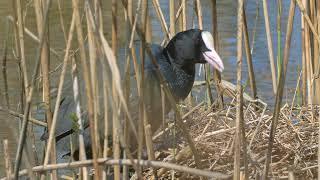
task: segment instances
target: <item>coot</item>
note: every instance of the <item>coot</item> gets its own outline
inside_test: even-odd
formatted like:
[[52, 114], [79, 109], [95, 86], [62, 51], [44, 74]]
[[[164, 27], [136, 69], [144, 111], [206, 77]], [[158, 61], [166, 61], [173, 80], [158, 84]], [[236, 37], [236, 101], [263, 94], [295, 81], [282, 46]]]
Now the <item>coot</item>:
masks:
[[[223, 71], [224, 67], [222, 60], [214, 49], [213, 38], [210, 32], [197, 29], [192, 29], [177, 33], [169, 42], [165, 48], [157, 44], [153, 44], [149, 45], [158, 64], [160, 72], [167, 82], [172, 94], [177, 102], [186, 98], [192, 89], [195, 77], [195, 66], [198, 62], [199, 64], [209, 63], [212, 67], [221, 72]], [[144, 99], [147, 111], [147, 115], [153, 131], [154, 132], [162, 125], [162, 113], [160, 89], [160, 83], [156, 71], [156, 67], [146, 54], [145, 66], [144, 69], [145, 75], [144, 80]], [[68, 118], [71, 112], [75, 112], [75, 106], [73, 102], [73, 98], [65, 98], [61, 105], [58, 120], [58, 126], [56, 132], [56, 140], [57, 142], [74, 132], [74, 128], [70, 127], [73, 124], [69, 122]], [[137, 121], [138, 117], [138, 97], [136, 93], [134, 94], [131, 99], [130, 109], [133, 115], [133, 119]], [[86, 120], [85, 139], [85, 146], [91, 149], [90, 135], [89, 132], [88, 123]], [[169, 103], [166, 104], [166, 114], [170, 111]], [[78, 151], [76, 147], [74, 157], [78, 157], [77, 153]], [[87, 158], [91, 158], [91, 153], [87, 153]], [[43, 135], [42, 138], [45, 139], [47, 135]], [[60, 125], [63, 129], [58, 129]], [[85, 115], [83, 119], [87, 119]], [[135, 142], [134, 140], [130, 142]], [[88, 150], [87, 152], [92, 152]]]

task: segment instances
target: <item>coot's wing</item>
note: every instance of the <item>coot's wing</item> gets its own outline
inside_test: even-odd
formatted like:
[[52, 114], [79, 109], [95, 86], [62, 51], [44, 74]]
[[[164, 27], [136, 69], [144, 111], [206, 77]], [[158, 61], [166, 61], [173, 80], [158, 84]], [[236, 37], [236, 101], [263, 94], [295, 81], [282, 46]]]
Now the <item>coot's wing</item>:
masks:
[[[63, 138], [71, 134], [78, 128], [77, 126], [77, 122], [78, 120], [76, 114], [75, 104], [73, 98], [69, 96], [65, 96], [61, 101], [57, 119], [55, 135], [56, 135], [56, 141], [58, 141]], [[88, 127], [87, 114], [88, 113], [84, 112], [82, 114], [82, 118], [84, 121], [84, 127]], [[47, 131], [49, 130], [45, 131], [41, 137], [41, 140], [47, 140], [49, 135]]]

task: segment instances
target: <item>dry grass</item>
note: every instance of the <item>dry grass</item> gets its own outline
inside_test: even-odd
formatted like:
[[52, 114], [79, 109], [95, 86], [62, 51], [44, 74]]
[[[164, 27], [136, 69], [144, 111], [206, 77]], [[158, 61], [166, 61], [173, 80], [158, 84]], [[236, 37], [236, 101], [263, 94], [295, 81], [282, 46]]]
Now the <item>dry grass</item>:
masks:
[[[285, 104], [282, 108], [277, 131], [275, 136], [272, 156], [271, 173], [273, 177], [288, 178], [288, 172], [292, 171], [296, 177], [313, 178], [317, 177], [317, 149], [318, 123], [312, 123], [312, 114], [311, 107], [304, 108], [298, 107], [291, 109], [289, 105]], [[236, 115], [236, 103], [230, 102], [224, 109], [220, 110], [212, 108], [208, 109], [204, 106], [201, 106], [188, 116], [186, 123], [196, 144], [196, 149], [200, 152], [202, 168], [229, 175], [233, 174], [235, 121]], [[253, 179], [262, 175], [268, 144], [272, 117], [269, 111], [264, 113], [262, 104], [259, 105], [257, 110], [254, 102], [247, 102], [244, 108], [244, 113], [246, 136], [248, 146], [249, 179]], [[176, 163], [186, 166], [195, 167], [195, 164], [191, 157], [191, 152], [183, 138], [178, 138], [178, 152], [175, 158]], [[157, 160], [173, 162], [173, 154], [169, 147], [166, 147], [156, 152]], [[182, 178], [194, 179], [196, 177], [177, 172], [174, 176]], [[159, 176], [163, 178], [172, 176], [170, 171], [164, 171], [160, 172]], [[319, 113], [319, 106], [314, 106], [313, 111]], [[147, 169], [145, 176], [151, 175]], [[243, 160], [243, 152], [241, 152], [241, 163]], [[318, 113], [314, 114], [318, 117]], [[168, 137], [168, 134], [163, 135]], [[183, 137], [178, 135], [176, 137]], [[243, 171], [244, 167], [240, 169]]]

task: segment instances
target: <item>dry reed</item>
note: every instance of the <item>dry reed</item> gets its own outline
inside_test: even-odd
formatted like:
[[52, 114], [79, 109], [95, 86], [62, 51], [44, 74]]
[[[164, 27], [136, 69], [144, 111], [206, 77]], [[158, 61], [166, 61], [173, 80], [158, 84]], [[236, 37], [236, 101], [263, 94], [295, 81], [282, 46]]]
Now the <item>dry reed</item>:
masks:
[[[45, 6], [44, 12], [43, 21], [44, 22], [40, 32], [41, 32], [40, 37], [39, 49], [38, 49], [36, 65], [34, 69], [32, 81], [30, 88], [29, 86], [25, 86], [26, 98], [26, 106], [24, 109], [24, 115], [22, 124], [21, 131], [19, 138], [18, 146], [15, 160], [14, 173], [14, 178], [17, 179], [19, 170], [21, 163], [22, 153], [24, 144], [25, 144], [27, 131], [28, 121], [28, 117], [29, 117], [32, 100], [33, 93], [37, 75], [39, 71], [40, 63], [40, 58], [43, 46], [45, 36], [46, 28], [48, 26], [45, 25], [48, 17], [48, 13], [50, 4], [50, 0], [49, 0]], [[23, 34], [23, 29], [21, 26], [19, 29], [21, 28], [22, 33]], [[24, 38], [22, 34], [22, 39]], [[23, 43], [23, 40], [22, 41], [21, 39], [22, 43]], [[27, 84], [24, 85], [28, 85], [28, 82]], [[22, 25], [21, 23], [20, 26]], [[20, 34], [21, 36], [21, 31]], [[30, 157], [25, 157], [28, 158]]]
[[[5, 34], [6, 38], [4, 39], [3, 50], [2, 67], [2, 72], [4, 84], [4, 93], [0, 88], [0, 93], [4, 95], [6, 97], [4, 98], [8, 109], [10, 109], [10, 104], [8, 91], [8, 87], [7, 70], [7, 62], [8, 48], [9, 30], [9, 23], [7, 19], [5, 21]], [[1, 102], [2, 100], [2, 95], [0, 98]]]
[[11, 180], [9, 179], [11, 179], [10, 174], [11, 176], [12, 167], [10, 158], [9, 154], [8, 141], [6, 138], [4, 141], [3, 139], [3, 149], [5, 162], [5, 166], [7, 179]]
[[265, 166], [264, 170], [263, 179], [267, 179], [271, 160], [272, 149], [275, 135], [279, 118], [281, 105], [282, 101], [284, 87], [288, 61], [291, 42], [291, 36], [292, 32], [294, 15], [295, 9], [295, 2], [291, 1], [290, 5], [289, 16], [288, 20], [286, 36], [284, 52], [283, 63], [284, 63], [282, 69], [281, 67], [281, 71], [278, 85], [277, 90], [275, 106], [273, 114], [272, 123], [271, 127], [267, 153], [266, 158]]
[[[46, 37], [44, 37], [44, 41], [42, 50], [41, 55], [41, 67], [42, 77], [43, 97], [44, 107], [46, 111], [46, 121], [49, 129], [51, 128], [52, 118], [51, 106], [50, 91], [50, 80], [49, 76], [50, 62], [50, 58], [49, 60], [50, 55], [49, 48], [50, 50], [49, 41], [49, 32], [48, 27], [46, 29]], [[46, 1], [40, 2], [42, 1], [36, 0], [38, 1], [34, 1], [35, 10], [38, 34], [40, 37], [41, 31], [43, 26], [50, 26], [48, 22], [45, 22], [48, 24], [41, 24], [44, 22], [43, 19], [43, 13], [45, 6], [44, 7]], [[56, 163], [56, 149], [55, 142], [52, 147], [51, 153], [51, 163]], [[57, 179], [57, 172], [53, 170], [52, 175], [52, 179]]]
[[250, 83], [250, 85], [252, 93], [252, 97], [255, 99], [257, 99], [257, 89], [255, 79], [254, 69], [253, 67], [252, 56], [250, 51], [249, 36], [248, 32], [247, 23], [246, 17], [245, 8], [243, 8], [243, 31], [244, 41], [246, 56], [247, 63], [248, 67], [248, 71]]
[[[242, 130], [243, 116], [243, 91], [241, 82], [242, 78], [242, 47], [243, 21], [244, 9], [243, 11], [244, 5], [243, 0], [238, 0], [238, 4], [237, 23], [237, 94], [236, 99], [237, 103], [236, 116], [236, 129], [234, 143], [234, 174], [233, 179], [235, 180], [239, 180], [240, 178], [240, 158], [241, 146], [241, 142], [244, 143], [245, 139], [242, 139], [242, 134], [243, 128]], [[246, 150], [244, 151], [245, 155], [246, 157]]]
[[267, 41], [268, 46], [269, 58], [271, 70], [272, 79], [273, 91], [275, 95], [276, 93], [277, 87], [276, 72], [274, 62], [274, 56], [272, 42], [271, 32], [270, 27], [268, 11], [268, 4], [267, 0], [263, 0], [263, 7], [265, 22], [266, 31]]
[[[102, 5], [100, 0], [84, 2], [85, 24], [81, 19], [79, 0], [72, 0], [73, 13], [68, 36], [64, 27], [65, 21], [62, 11], [62, 4], [58, 1], [59, 20], [65, 44], [63, 63], [50, 71], [50, 55], [60, 58], [59, 52], [50, 46], [47, 22], [50, 0], [45, 1], [42, 5], [39, 0], [34, 0], [38, 37], [24, 26], [23, 15], [24, 10], [20, 0], [13, 1], [15, 9], [14, 16], [6, 18], [12, 22], [15, 38], [15, 54], [20, 63], [23, 83], [21, 99], [24, 110], [23, 114], [10, 109], [7, 83], [5, 84], [6, 108], [0, 105], [0, 110], [16, 117], [22, 118], [22, 124], [13, 172], [11, 170], [7, 142], [4, 143], [6, 172], [7, 177], [2, 179], [10, 179], [25, 175], [46, 178], [45, 173], [50, 173], [52, 179], [58, 179], [56, 173], [58, 169], [79, 169], [79, 179], [89, 179], [89, 167], [94, 167], [94, 179], [106, 178], [112, 165], [114, 179], [128, 179], [131, 166], [139, 178], [167, 178], [196, 179], [200, 177], [245, 179], [260, 178], [265, 179], [278, 177], [291, 179], [305, 177], [320, 177], [319, 158], [316, 151], [320, 154], [320, 144], [315, 137], [319, 139], [320, 127], [315, 118], [320, 118], [319, 106], [315, 105], [319, 96], [319, 80], [320, 66], [318, 62], [320, 39], [319, 35], [320, 29], [320, 5], [314, 0], [291, 0], [283, 57], [281, 57], [281, 27], [282, 3], [278, 1], [277, 29], [278, 33], [278, 71], [276, 75], [268, 10], [268, 1], [264, 0], [263, 5], [272, 85], [276, 98], [273, 114], [268, 113], [267, 106], [258, 96], [254, 71], [253, 50], [255, 33], [254, 29], [251, 45], [249, 41], [249, 29], [243, 0], [238, 0], [237, 53], [237, 86], [223, 80], [218, 72], [214, 71], [212, 82], [210, 68], [206, 68], [206, 81], [196, 82], [195, 87], [206, 85], [209, 107], [203, 101], [194, 107], [177, 106], [164, 79], [159, 70], [148, 43], [152, 42], [152, 33], [150, 11], [147, 0], [137, 0], [136, 13], [132, 12], [134, 0], [112, 1], [112, 30], [110, 42], [106, 40], [103, 27]], [[77, 33], [82, 73], [85, 83], [86, 102], [89, 119], [93, 157], [92, 161], [86, 159], [83, 134], [79, 133], [80, 161], [56, 164], [55, 149], [55, 131], [62, 95], [62, 91], [68, 70], [67, 66], [70, 58], [73, 36]], [[168, 132], [175, 127], [175, 123], [171, 123], [167, 126], [164, 119], [163, 130], [152, 137], [151, 126], [143, 98], [145, 53], [157, 67], [157, 75], [161, 83], [163, 117], [166, 115], [164, 111], [169, 102], [175, 112], [178, 129], [174, 129], [174, 148], [166, 147], [154, 150], [155, 145], [161, 144], [161, 136], [167, 136]], [[282, 100], [289, 57], [295, 7], [296, 1], [301, 13], [302, 57], [303, 66], [297, 81], [295, 93], [291, 104], [282, 105]], [[153, 0], [152, 4], [164, 35], [163, 45], [179, 31], [187, 29], [188, 13], [188, 1], [182, 0], [177, 3], [168, 0], [169, 28], [158, 0]], [[31, 157], [24, 155], [29, 169], [19, 171], [29, 122], [35, 125], [49, 128], [49, 135], [43, 165], [33, 166]], [[40, 121], [30, 116], [30, 112], [35, 84], [38, 79], [42, 80], [43, 101], [45, 105], [47, 122]], [[117, 55], [120, 48], [119, 38], [122, 32], [117, 17], [123, 8], [125, 14], [126, 26], [126, 57], [125, 78], [121, 78], [117, 62], [122, 61]], [[31, 83], [28, 81], [25, 48], [25, 38], [26, 34], [38, 44], [38, 53]], [[80, 94], [78, 65], [73, 56], [72, 63], [73, 93], [80, 131], [84, 130], [81, 117], [81, 110], [84, 106], [79, 102]], [[130, 75], [131, 63], [133, 64], [135, 82], [139, 96], [139, 121], [135, 123], [129, 113], [131, 85]], [[242, 91], [242, 42], [246, 55], [252, 97]], [[52, 115], [50, 104], [50, 74], [61, 70], [58, 86], [58, 93]], [[212, 27], [215, 48], [219, 53], [217, 1], [212, 0]], [[203, 29], [201, 0], [194, 0], [199, 29]], [[130, 137], [138, 141], [138, 156], [135, 160], [128, 147]], [[8, 39], [4, 41], [3, 72], [4, 80], [7, 76], [6, 68], [8, 48]], [[141, 42], [140, 54], [142, 54], [140, 68], [136, 55], [134, 42], [135, 38], [139, 38]], [[215, 83], [220, 105], [218, 110], [211, 94], [211, 82]], [[103, 150], [101, 149], [98, 131], [98, 126], [105, 126]], [[103, 86], [103, 90], [99, 89], [97, 80], [99, 77], [97, 63], [101, 63]], [[83, 28], [86, 24], [89, 52], [86, 54]], [[295, 100], [299, 98], [298, 90], [302, 87], [302, 108], [294, 104]], [[142, 151], [145, 144], [149, 160], [142, 160]], [[113, 147], [109, 147], [108, 135], [113, 135]], [[103, 106], [100, 106], [99, 94], [103, 94]], [[107, 153], [112, 149], [113, 155], [112, 160]], [[100, 115], [103, 115], [103, 123], [98, 120]], [[42, 74], [38, 76], [40, 66]], [[119, 114], [123, 113], [123, 122]], [[109, 119], [112, 112], [112, 123]], [[109, 69], [112, 75], [107, 74]], [[111, 124], [113, 129], [109, 132]], [[63, 174], [63, 178], [69, 178]], [[121, 8], [118, 3], [122, 3]]]
[[73, 33], [75, 26], [75, 15], [73, 15], [72, 20], [70, 27], [66, 48], [66, 51], [63, 62], [63, 65], [59, 81], [58, 92], [58, 93], [55, 105], [53, 116], [51, 128], [49, 130], [49, 136], [46, 148], [47, 147], [44, 160], [44, 165], [48, 164], [50, 151], [52, 144], [54, 140], [55, 127], [56, 127], [58, 111], [60, 104], [62, 88], [64, 82], [67, 65], [67, 64], [69, 57], [69, 52], [71, 45], [73, 34]]
[[[212, 25], [214, 41], [214, 46], [217, 52], [221, 51], [220, 50], [219, 46], [218, 31], [217, 9], [217, 5], [216, 0], [212, 0]], [[220, 108], [224, 107], [223, 106], [223, 95], [222, 91], [219, 87], [219, 85], [221, 82], [221, 74], [216, 70], [214, 70], [213, 75], [214, 83], [215, 81], [215, 86], [217, 91], [219, 103]]]
[[[81, 116], [80, 97], [79, 87], [78, 80], [78, 74], [77, 65], [75, 61], [75, 59], [73, 56], [72, 61], [72, 67], [73, 85], [74, 99], [76, 107], [76, 113], [78, 120], [79, 130], [82, 131], [84, 130], [82, 116]], [[79, 133], [79, 159], [82, 160], [86, 160], [86, 155], [84, 143], [84, 138], [82, 133]], [[87, 169], [84, 166], [82, 169], [82, 178], [85, 180], [87, 179], [88, 175]]]
[[21, 1], [17, 0], [16, 0], [14, 4], [14, 9], [18, 10], [17, 11], [17, 12], [13, 14], [16, 14], [17, 20], [19, 43], [20, 50], [19, 56], [20, 54], [21, 65], [23, 74], [24, 86], [25, 94], [27, 97], [28, 93], [29, 86], [28, 77], [26, 63], [25, 53], [24, 32], [24, 26], [22, 14], [23, 14], [22, 9]]

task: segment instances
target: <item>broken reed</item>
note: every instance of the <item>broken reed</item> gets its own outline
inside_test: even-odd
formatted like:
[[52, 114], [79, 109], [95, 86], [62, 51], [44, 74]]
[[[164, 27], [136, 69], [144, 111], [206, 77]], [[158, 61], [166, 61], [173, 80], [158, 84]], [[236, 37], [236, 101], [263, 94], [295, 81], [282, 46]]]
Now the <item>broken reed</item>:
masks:
[[[49, 163], [55, 165], [55, 150], [54, 133], [64, 80], [73, 38], [76, 37], [78, 42], [82, 69], [86, 86], [86, 93], [92, 142], [93, 156], [92, 162], [95, 169], [95, 179], [99, 179], [101, 175], [98, 159], [102, 157], [107, 158], [108, 142], [105, 138], [103, 150], [98, 146], [99, 139], [97, 128], [103, 124], [96, 119], [101, 111], [98, 98], [99, 91], [95, 80], [97, 76], [95, 67], [99, 56], [104, 57], [101, 63], [105, 72], [108, 65], [112, 71], [112, 77], [103, 74], [103, 82], [104, 86], [103, 93], [105, 102], [112, 96], [112, 106], [120, 107], [127, 116], [126, 120], [127, 128], [135, 129], [128, 111], [128, 96], [122, 92], [130, 93], [130, 85], [126, 84], [123, 87], [120, 83], [120, 77], [119, 70], [116, 65], [117, 45], [119, 31], [117, 27], [117, 9], [121, 8], [125, 10], [128, 28], [128, 46], [131, 57], [127, 56], [127, 63], [132, 58], [136, 75], [136, 81], [140, 95], [142, 90], [143, 76], [138, 70], [134, 47], [132, 43], [136, 31], [142, 42], [142, 50], [146, 50], [149, 56], [151, 51], [143, 43], [150, 42], [152, 37], [148, 17], [149, 7], [146, 0], [132, 1], [121, 0], [122, 3], [112, 0], [112, 50], [103, 35], [103, 17], [101, 13], [101, 2], [97, 0], [84, 3], [87, 28], [87, 35], [82, 30], [81, 15], [79, 11], [79, 0], [73, 0], [73, 14], [68, 36], [63, 25], [65, 20], [62, 15], [60, 1], [58, 1], [61, 27], [64, 35], [66, 45], [65, 54], [59, 84], [58, 94], [53, 115], [49, 105], [50, 101], [50, 53], [55, 52], [50, 46], [48, 35], [49, 28], [46, 20], [51, 7], [50, 0], [43, 1], [35, 0], [34, 3], [38, 35], [38, 50], [36, 67], [30, 83], [26, 72], [31, 68], [26, 66], [25, 45], [25, 29], [22, 16], [24, 10], [20, 0], [15, 0], [13, 4], [15, 11], [13, 12], [14, 18], [15, 51], [20, 63], [23, 80], [23, 91], [24, 97], [22, 101], [24, 113], [18, 116], [23, 117], [14, 169], [14, 177], [18, 176], [21, 163], [22, 151], [27, 148], [24, 147], [26, 136], [33, 93], [37, 75], [41, 66], [43, 98], [46, 108], [46, 115], [47, 125], [50, 133], [44, 162], [40, 162], [46, 167]], [[272, 129], [270, 133], [269, 146], [265, 165], [264, 178], [268, 176], [272, 146], [279, 116], [285, 82], [286, 68], [288, 61], [295, 3], [297, 4], [301, 13], [302, 53], [302, 104], [319, 104], [320, 100], [319, 56], [320, 40], [319, 36], [320, 30], [320, 4], [313, 0], [302, 0], [291, 1], [283, 58], [281, 53], [280, 28], [282, 11], [280, 0], [277, 4], [278, 11], [277, 22], [277, 45], [278, 49], [277, 60], [277, 75], [275, 66], [268, 10], [268, 1], [264, 0], [263, 6], [270, 65], [271, 69], [273, 89], [276, 96], [275, 107], [273, 117]], [[243, 1], [239, 0], [238, 7], [238, 65], [237, 72], [238, 91], [237, 100], [238, 106], [237, 115], [236, 138], [241, 139], [238, 143], [245, 142], [242, 113], [241, 58], [242, 51], [241, 44], [243, 38], [248, 65], [250, 84], [253, 97], [258, 97], [255, 83], [254, 68], [252, 61], [244, 6]], [[187, 1], [181, 0], [176, 9], [172, 0], [169, 2], [170, 8], [170, 29], [166, 23], [158, 0], [151, 0], [165, 36], [166, 41], [175, 34], [175, 25], [180, 16], [182, 29], [188, 29], [186, 15]], [[154, 160], [148, 120], [145, 116], [142, 98], [140, 120], [139, 122], [140, 132], [145, 131], [145, 137], [133, 130], [135, 137], [139, 139], [139, 148], [141, 153], [142, 142], [141, 138], [145, 138], [147, 143], [148, 153], [150, 160]], [[113, 123], [115, 127], [113, 133], [113, 160], [120, 159], [120, 142], [124, 147], [127, 141], [118, 123], [119, 116], [113, 111]], [[235, 179], [240, 179], [240, 147], [244, 147], [243, 152], [246, 152], [245, 144], [235, 144]], [[218, 41], [216, 1], [212, 0], [212, 10], [215, 47], [219, 48]], [[182, 123], [178, 120], [178, 125], [183, 129], [193, 152], [196, 163], [198, 165], [199, 158], [196, 152], [194, 145]], [[202, 29], [202, 16], [200, 0], [196, 0], [195, 3], [199, 25]], [[140, 169], [141, 163], [135, 163], [131, 157], [131, 163], [137, 171], [138, 176], [142, 176]], [[120, 179], [120, 166], [114, 164], [115, 179]], [[88, 36], [89, 54], [84, 51], [84, 36]], [[108, 135], [109, 121], [105, 113], [105, 135]], [[87, 179], [86, 168], [83, 168], [80, 177]], [[55, 170], [49, 172], [52, 179], [58, 179]], [[82, 145], [80, 160], [85, 162], [84, 149]], [[138, 3], [135, 15], [133, 15], [132, 8], [133, 3]], [[218, 73], [214, 73], [216, 83], [220, 81]], [[209, 90], [211, 77], [207, 76], [207, 86]], [[26, 163], [35, 162], [26, 156]], [[125, 152], [127, 158], [131, 156], [127, 148]], [[85, 65], [89, 57], [90, 69]], [[162, 93], [168, 93], [165, 86]], [[107, 112], [107, 102], [103, 111]], [[102, 168], [104, 176], [108, 173]], [[75, 68], [77, 62], [73, 61], [73, 65]], [[79, 136], [80, 143], [84, 140]], [[74, 89], [75, 94], [77, 89], [75, 84]], [[140, 11], [144, 12], [139, 18]], [[142, 24], [138, 23], [140, 17]], [[74, 78], [78, 76], [74, 72]], [[248, 163], [244, 162], [245, 168]], [[34, 174], [29, 171], [30, 176]], [[110, 77], [113, 83], [109, 82]], [[31, 119], [30, 122], [37, 122]], [[45, 173], [42, 178], [46, 177]], [[76, 167], [84, 167], [80, 165]]]

